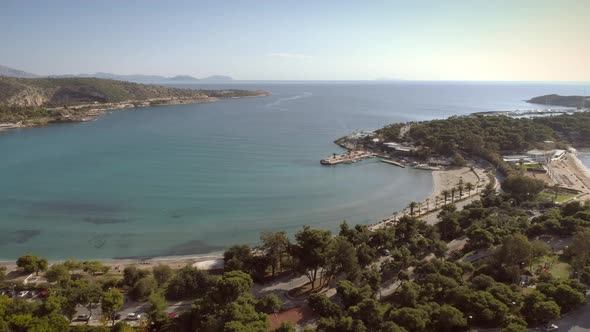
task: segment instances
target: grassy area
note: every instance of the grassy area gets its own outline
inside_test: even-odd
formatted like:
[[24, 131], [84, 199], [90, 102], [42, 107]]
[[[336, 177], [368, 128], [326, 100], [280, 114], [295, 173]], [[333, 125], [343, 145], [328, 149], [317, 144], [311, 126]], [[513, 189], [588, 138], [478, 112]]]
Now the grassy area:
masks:
[[[577, 195], [573, 194], [558, 193], [556, 200], [557, 203], [560, 203], [566, 201], [575, 197]], [[541, 196], [550, 200], [552, 200], [555, 198], [555, 194], [554, 193], [546, 192], [541, 192], [540, 194]]]
[[570, 277], [571, 271], [571, 267], [568, 263], [562, 262], [558, 262], [551, 266], [550, 270], [549, 271], [554, 278], [563, 279], [567, 279]]
[[572, 269], [570, 265], [566, 262], [556, 256], [548, 255], [547, 256], [543, 256], [537, 259], [534, 264], [534, 267], [543, 266], [541, 267], [547, 266], [548, 271], [554, 278], [559, 279], [567, 279], [570, 277]]
[[518, 165], [517, 167], [518, 169], [522, 169], [525, 171], [527, 171], [529, 169], [541, 169], [543, 168], [541, 164], [539, 163], [526, 163], [521, 166], [517, 164]]

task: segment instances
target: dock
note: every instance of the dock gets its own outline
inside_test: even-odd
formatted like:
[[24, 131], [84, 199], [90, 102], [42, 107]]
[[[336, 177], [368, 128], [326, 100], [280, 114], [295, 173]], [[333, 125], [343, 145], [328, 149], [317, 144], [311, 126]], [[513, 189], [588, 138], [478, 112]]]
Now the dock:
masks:
[[344, 154], [334, 154], [331, 156], [320, 161], [321, 165], [334, 165], [344, 163], [346, 164], [355, 163], [361, 160], [370, 158], [374, 157], [374, 153], [366, 151], [359, 150], [357, 151], [350, 151]]
[[407, 167], [406, 166], [398, 162], [391, 160], [385, 159], [381, 159], [381, 163], [382, 162], [390, 164], [403, 168]]

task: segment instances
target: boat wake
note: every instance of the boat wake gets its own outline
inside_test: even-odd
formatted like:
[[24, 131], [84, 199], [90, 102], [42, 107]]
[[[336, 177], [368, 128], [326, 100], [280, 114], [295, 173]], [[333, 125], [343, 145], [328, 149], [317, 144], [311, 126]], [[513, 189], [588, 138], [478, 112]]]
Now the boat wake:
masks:
[[289, 97], [281, 98], [264, 106], [265, 108], [281, 110], [284, 111], [288, 109], [284, 107], [280, 107], [281, 104], [295, 100], [306, 98], [307, 98], [313, 95], [311, 92], [305, 92], [299, 95]]

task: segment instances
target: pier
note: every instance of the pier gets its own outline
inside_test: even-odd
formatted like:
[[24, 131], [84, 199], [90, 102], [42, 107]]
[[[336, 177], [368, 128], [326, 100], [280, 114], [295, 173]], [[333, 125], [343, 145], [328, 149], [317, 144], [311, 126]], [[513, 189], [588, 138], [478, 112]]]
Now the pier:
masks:
[[375, 156], [375, 154], [367, 151], [358, 150], [356, 151], [350, 151], [344, 154], [334, 154], [331, 156], [320, 161], [321, 165], [334, 165], [344, 163], [346, 164], [355, 163], [361, 160], [371, 158]]
[[403, 168], [407, 167], [406, 166], [398, 162], [391, 160], [385, 159], [381, 159], [381, 162], [387, 163], [393, 165]]

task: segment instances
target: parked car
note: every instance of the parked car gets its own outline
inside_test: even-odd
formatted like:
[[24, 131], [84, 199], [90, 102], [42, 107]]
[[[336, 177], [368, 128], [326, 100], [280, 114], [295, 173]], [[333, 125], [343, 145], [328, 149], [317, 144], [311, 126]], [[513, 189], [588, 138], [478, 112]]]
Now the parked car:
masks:
[[167, 313], [167, 314], [170, 319], [174, 319], [177, 318], [177, 314], [175, 313]]
[[78, 315], [77, 318], [78, 321], [89, 321], [92, 317], [91, 315], [87, 314], [81, 314], [83, 315]]
[[26, 297], [29, 293], [29, 291], [20, 291], [17, 295], [18, 298], [22, 298]]
[[545, 331], [554, 331], [558, 330], [558, 326], [554, 324], [547, 324], [545, 327]]
[[129, 313], [127, 316], [127, 320], [138, 320], [140, 317], [140, 315], [135, 313]]

